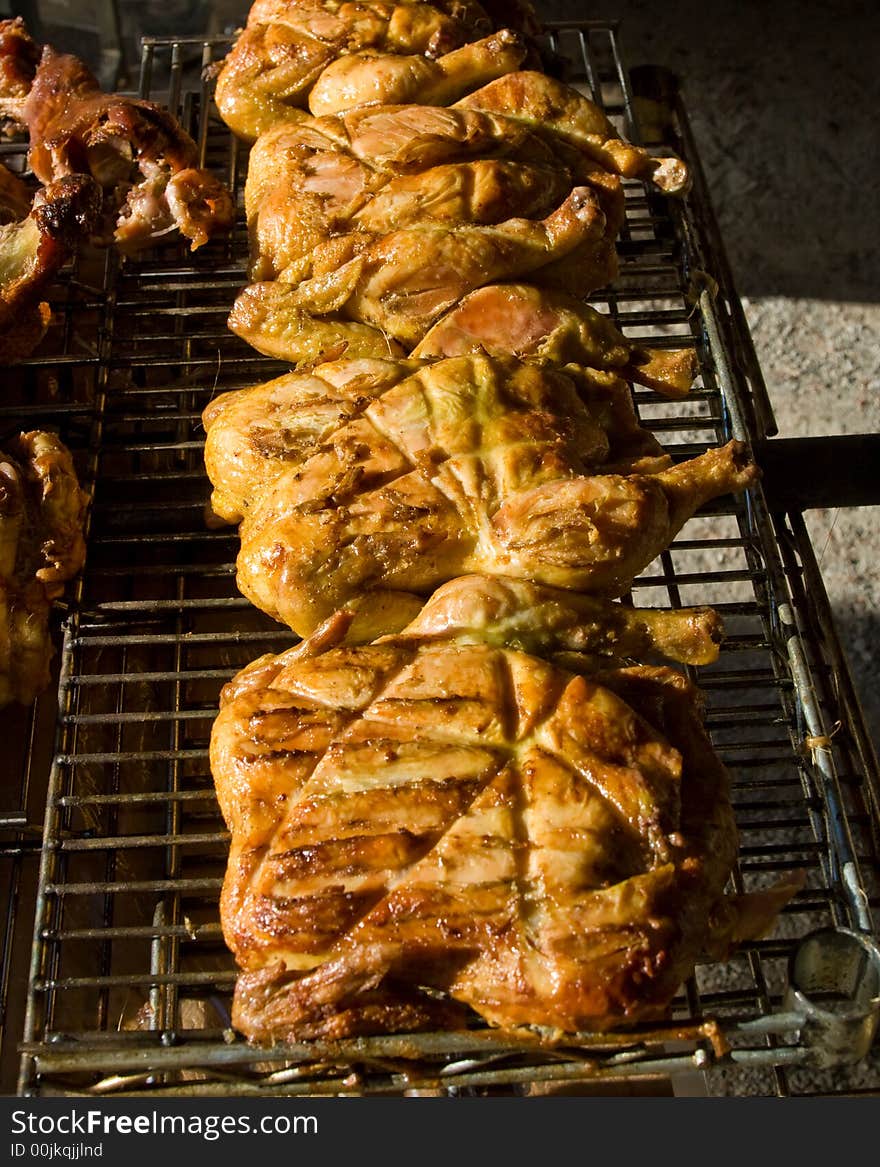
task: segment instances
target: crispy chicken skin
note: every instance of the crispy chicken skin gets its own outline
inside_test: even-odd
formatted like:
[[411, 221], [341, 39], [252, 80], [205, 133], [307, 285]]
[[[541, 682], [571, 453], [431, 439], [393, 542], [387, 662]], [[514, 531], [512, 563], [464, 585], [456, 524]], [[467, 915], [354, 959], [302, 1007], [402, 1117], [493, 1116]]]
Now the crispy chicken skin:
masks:
[[748, 486], [758, 475], [742, 444], [734, 442], [675, 467], [635, 419], [626, 383], [607, 373], [584, 370], [581, 376], [483, 354], [432, 362], [383, 388], [381, 375], [353, 406], [350, 391], [327, 385], [316, 424], [289, 425], [286, 416], [297, 417], [302, 386], [295, 380], [226, 396], [206, 414], [207, 462], [222, 517], [242, 516], [238, 586], [256, 605], [305, 636], [334, 611], [360, 597], [394, 593], [427, 594], [445, 580], [472, 571], [531, 579], [547, 585], [613, 596], [625, 594], [635, 576], [662, 551], [693, 512], [708, 499]]
[[233, 844], [220, 906], [224, 935], [241, 968], [232, 1021], [250, 1040], [268, 1042], [417, 1028], [454, 1021], [453, 1003], [468, 1006], [493, 1025], [599, 1030], [659, 1016], [701, 952], [738, 911], [722, 894], [737, 849], [726, 776], [704, 736], [697, 693], [683, 676], [666, 667], [624, 667], [583, 656], [582, 674], [521, 650], [522, 636], [547, 650], [573, 642], [586, 652], [608, 649], [600, 614], [561, 617], [553, 595], [528, 586], [470, 578], [441, 588], [415, 623], [399, 634], [358, 648], [341, 644], [348, 620], [337, 615], [311, 640], [280, 656], [256, 660], [226, 687], [211, 741], [212, 773]]
[[251, 141], [275, 124], [296, 118], [308, 105], [310, 90], [327, 66], [345, 55], [367, 51], [422, 57], [427, 61], [488, 35], [493, 27], [483, 8], [475, 2], [393, 3], [382, 0], [363, 0], [359, 3], [336, 0], [283, 0], [273, 3], [256, 3], [251, 7], [246, 26], [224, 63], [217, 80], [216, 99], [221, 116], [236, 134]]
[[[333, 345], [356, 344], [355, 356], [389, 356], [388, 342], [410, 351], [441, 318], [472, 292], [490, 283], [526, 278], [539, 287], [580, 299], [611, 281], [618, 272], [614, 242], [625, 216], [621, 176], [668, 177], [670, 172], [644, 151], [620, 140], [604, 114], [578, 92], [535, 71], [513, 72], [477, 90], [451, 108], [420, 104], [350, 106], [348, 99], [318, 105], [319, 84], [312, 92], [312, 108], [323, 115], [273, 127], [258, 140], [251, 154], [245, 199], [251, 246], [250, 276], [255, 282], [241, 293], [228, 320], [232, 330], [259, 350], [291, 361], [314, 360]], [[365, 58], [355, 54], [341, 58], [321, 76], [327, 87], [338, 74], [387, 65], [401, 71], [409, 58]], [[558, 320], [543, 347], [548, 353], [577, 332], [578, 311], [560, 300], [550, 302]], [[404, 101], [416, 93], [392, 88], [372, 96]], [[676, 181], [660, 183], [669, 192], [687, 186], [683, 166]], [[479, 44], [468, 44], [450, 56], [475, 55]], [[430, 92], [418, 86], [419, 101], [431, 102]], [[309, 320], [316, 320], [321, 342], [310, 333]], [[440, 65], [417, 58], [426, 70]]]
[[[0, 61], [6, 60], [6, 72], [0, 70], [0, 114], [27, 130], [30, 138], [29, 162], [36, 177], [46, 184], [70, 175], [90, 175], [103, 189], [106, 215], [115, 222], [108, 232], [122, 248], [145, 246], [176, 228], [197, 248], [215, 234], [229, 229], [234, 221], [234, 205], [226, 188], [210, 172], [198, 168], [198, 148], [169, 112], [150, 102], [104, 91], [80, 59], [44, 46], [28, 87], [23, 83], [30, 69], [35, 49], [20, 18], [0, 23]], [[18, 79], [3, 83], [13, 73], [18, 59]]]
[[[41, 297], [79, 239], [84, 238], [97, 222], [100, 210], [100, 190], [91, 178], [81, 175], [70, 176], [54, 181], [38, 192], [33, 201], [27, 188], [4, 170], [2, 208], [5, 221], [0, 228], [0, 362], [8, 364], [29, 356], [43, 337], [51, 316], [49, 305]], [[16, 219], [23, 208], [26, 217]]]
[[688, 395], [698, 368], [694, 349], [651, 349], [636, 345], [618, 331], [608, 318], [565, 292], [521, 284], [485, 286], [467, 296], [435, 325], [412, 352], [412, 357], [427, 358], [448, 357], [483, 351], [496, 355], [512, 354], [522, 359], [537, 359], [561, 366], [574, 365], [611, 371], [673, 399]]
[[35, 431], [22, 434], [0, 453], [0, 632], [0, 706], [11, 702], [30, 703], [48, 683], [52, 648], [48, 626], [51, 601], [61, 594], [65, 582], [80, 570], [85, 556], [83, 525], [87, 496], [80, 490], [70, 453], [54, 434]]
[[380, 104], [401, 104], [417, 101], [424, 105], [448, 105], [472, 91], [518, 68], [526, 57], [527, 47], [523, 39], [511, 30], [503, 29], [488, 37], [463, 46], [434, 60], [421, 55], [403, 56], [363, 53], [340, 57], [326, 66], [316, 80], [309, 95], [309, 109], [316, 117], [334, 114], [363, 105]]

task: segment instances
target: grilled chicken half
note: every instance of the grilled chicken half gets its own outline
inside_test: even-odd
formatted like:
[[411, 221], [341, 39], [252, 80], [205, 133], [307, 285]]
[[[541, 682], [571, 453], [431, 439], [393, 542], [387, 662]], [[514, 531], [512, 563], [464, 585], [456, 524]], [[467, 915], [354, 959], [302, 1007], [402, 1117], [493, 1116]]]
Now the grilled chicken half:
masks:
[[[749, 926], [765, 928], [791, 890], [763, 897], [760, 912], [723, 892], [737, 849], [726, 775], [702, 729], [699, 694], [682, 675], [665, 666], [622, 667], [608, 656], [602, 612], [578, 615], [565, 598], [530, 586], [469, 577], [441, 589], [403, 632], [359, 647], [346, 645], [347, 617], [337, 614], [309, 640], [286, 653], [257, 659], [226, 687], [211, 738], [211, 771], [233, 842], [220, 906], [224, 935], [241, 968], [232, 1009], [234, 1025], [256, 1043], [466, 1024], [471, 1009], [493, 1025], [598, 1030], [659, 1017], [707, 947], [721, 953]], [[671, 612], [660, 618], [683, 627], [705, 617]], [[575, 642], [562, 665], [550, 655]], [[663, 635], [646, 638], [663, 651]]]
[[65, 583], [81, 569], [85, 554], [83, 526], [87, 497], [80, 488], [69, 451], [54, 434], [34, 430], [20, 435], [0, 452], [0, 630], [0, 706], [11, 702], [30, 703], [49, 682], [49, 667], [53, 651], [49, 631], [51, 602], [61, 594]]
[[[426, 595], [445, 580], [470, 571], [532, 579], [548, 585], [612, 596], [621, 596], [703, 502], [752, 484], [758, 473], [743, 444], [734, 442], [676, 466], [636, 420], [627, 384], [612, 374], [587, 370], [577, 374], [482, 354], [447, 359], [426, 365], [384, 389], [379, 374], [355, 406], [328, 382], [326, 397], [341, 397], [338, 417], [311, 439], [325, 422], [298, 427], [297, 380], [228, 395], [206, 413], [207, 465], [225, 516], [242, 515], [238, 586], [256, 605], [305, 636], [335, 610], [359, 599], [368, 605], [382, 596]], [[326, 403], [323, 419], [332, 419], [336, 406]]]
[[[625, 217], [621, 176], [669, 177], [671, 171], [644, 151], [620, 140], [604, 114], [576, 91], [534, 71], [516, 72], [481, 88], [451, 109], [429, 105], [368, 105], [273, 128], [252, 149], [245, 197], [251, 245], [251, 286], [243, 291], [230, 314], [230, 328], [260, 351], [292, 361], [313, 360], [340, 346], [355, 345], [352, 356], [383, 356], [411, 350], [440, 319], [470, 293], [490, 283], [528, 278], [531, 284], [581, 298], [612, 280], [618, 272], [614, 241]], [[681, 190], [687, 181], [682, 167], [676, 181], [662, 181], [666, 190]], [[353, 70], [359, 58], [350, 55], [336, 64]], [[309, 331], [314, 319], [320, 336]]]
[[198, 168], [198, 146], [167, 110], [150, 102], [117, 94], [106, 94], [81, 60], [45, 46], [40, 54], [20, 18], [0, 23], [0, 54], [5, 53], [5, 68], [0, 68], [0, 115], [30, 134], [29, 163], [36, 177], [45, 184], [76, 174], [92, 177], [103, 190], [105, 218], [111, 222], [100, 241], [113, 240], [124, 249], [149, 245], [176, 229], [191, 241], [192, 250], [233, 225], [235, 210], [229, 191], [209, 171]]

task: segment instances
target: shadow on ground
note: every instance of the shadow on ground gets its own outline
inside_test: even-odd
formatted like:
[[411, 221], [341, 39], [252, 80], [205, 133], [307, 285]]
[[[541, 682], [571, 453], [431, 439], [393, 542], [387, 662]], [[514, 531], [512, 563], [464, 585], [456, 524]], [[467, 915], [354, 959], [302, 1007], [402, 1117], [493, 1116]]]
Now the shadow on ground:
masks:
[[880, 106], [880, 70], [876, 69], [880, 6], [868, 3], [803, 0], [721, 0], [709, 4], [699, 0], [590, 0], [536, 0], [545, 19], [611, 18], [620, 20], [621, 49], [626, 65], [653, 64], [670, 68], [679, 76], [740, 295], [777, 295], [867, 302], [880, 300], [880, 284], [876, 277], [880, 255], [880, 217], [876, 213], [876, 181], [880, 168], [877, 110]]
[[856, 688], [859, 694], [866, 723], [873, 740], [875, 750], [880, 754], [880, 657], [877, 647], [880, 642], [880, 614], [875, 611], [859, 611], [847, 606], [836, 606], [834, 616], [836, 628], [848, 659]]

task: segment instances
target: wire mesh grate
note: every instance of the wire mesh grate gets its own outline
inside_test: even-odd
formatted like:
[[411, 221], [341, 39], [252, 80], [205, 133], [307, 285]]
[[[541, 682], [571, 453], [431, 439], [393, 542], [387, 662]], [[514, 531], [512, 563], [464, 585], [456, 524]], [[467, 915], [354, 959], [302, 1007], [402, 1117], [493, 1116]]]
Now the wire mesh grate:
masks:
[[[201, 412], [216, 393], [265, 380], [285, 368], [251, 350], [226, 329], [227, 310], [245, 279], [246, 234], [241, 221], [229, 239], [208, 243], [194, 259], [172, 244], [121, 265], [107, 256], [94, 286], [74, 269], [61, 284], [57, 361], [26, 366], [23, 378], [38, 377], [48, 417], [74, 445], [94, 490], [87, 565], [64, 629], [57, 752], [51, 771], [20, 1089], [25, 1092], [278, 1093], [396, 1093], [416, 1088], [460, 1092], [527, 1089], [536, 1082], [658, 1075], [723, 1065], [766, 1067], [777, 1093], [794, 1092], [808, 1054], [791, 1033], [765, 1024], [781, 1006], [785, 963], [798, 937], [819, 925], [852, 923], [829, 806], [828, 776], [805, 749], [804, 688], [824, 725], [846, 720], [822, 628], [795, 604], [811, 667], [803, 677], [792, 670], [786, 629], [805, 550], [793, 529], [783, 547], [758, 494], [704, 509], [633, 586], [638, 604], [713, 604], [723, 615], [729, 636], [718, 664], [693, 673], [706, 695], [708, 726], [730, 773], [741, 841], [737, 889], [763, 888], [797, 869], [806, 877], [769, 938], [750, 944], [726, 965], [703, 964], [677, 998], [668, 1026], [618, 1035], [505, 1034], [485, 1029], [252, 1050], [230, 1030], [229, 1004], [235, 971], [220, 934], [217, 903], [226, 860], [227, 836], [215, 802], [208, 760], [209, 736], [221, 686], [255, 656], [289, 647], [293, 636], [241, 599], [234, 582], [235, 532], [206, 525]], [[619, 280], [592, 300], [630, 336], [655, 346], [693, 345], [702, 371], [689, 401], [674, 403], [637, 389], [639, 413], [672, 453], [690, 456], [733, 435], [756, 437], [759, 408], [730, 367], [751, 371], [728, 296], [723, 320], [693, 273], [713, 269], [711, 218], [698, 191], [677, 208], [629, 181]], [[142, 94], [170, 103], [199, 143], [205, 161], [241, 192], [246, 155], [218, 120], [199, 72], [225, 51], [226, 41], [147, 41], [140, 78]], [[634, 106], [612, 28], [578, 24], [552, 32], [553, 47], [576, 63], [573, 73], [630, 136], [635, 136]], [[844, 729], [826, 749], [849, 833], [855, 843], [862, 887], [877, 907], [874, 809], [865, 797], [866, 765]]]

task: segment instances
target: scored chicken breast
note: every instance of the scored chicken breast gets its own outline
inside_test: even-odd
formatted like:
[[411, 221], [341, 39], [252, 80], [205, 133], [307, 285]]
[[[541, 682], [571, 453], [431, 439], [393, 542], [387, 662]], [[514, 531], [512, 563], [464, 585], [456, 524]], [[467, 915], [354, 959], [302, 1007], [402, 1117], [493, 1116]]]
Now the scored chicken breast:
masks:
[[[758, 474], [743, 445], [734, 442], [676, 467], [635, 418], [627, 384], [608, 373], [585, 370], [580, 375], [481, 354], [429, 363], [395, 383], [382, 386], [382, 373], [354, 407], [348, 391], [327, 387], [326, 398], [343, 397], [338, 407], [328, 402], [318, 444], [311, 445], [312, 430], [285, 424], [286, 395], [259, 388], [224, 400], [206, 415], [208, 463], [222, 515], [242, 515], [238, 586], [259, 607], [305, 635], [336, 609], [357, 601], [369, 603], [381, 593], [426, 594], [445, 580], [469, 571], [529, 578], [549, 585], [620, 596], [704, 501], [751, 484]], [[265, 454], [258, 450], [269, 412], [274, 442]], [[256, 441], [240, 436], [257, 431]]]
[[[601, 621], [561, 615], [547, 593], [507, 594], [505, 582], [471, 578], [446, 585], [404, 632], [358, 648], [343, 645], [348, 620], [336, 615], [314, 638], [278, 657], [260, 657], [225, 688], [211, 743], [212, 773], [233, 842], [220, 906], [224, 935], [242, 970], [236, 987], [232, 1021], [251, 1041], [268, 1042], [468, 1024], [466, 1006], [494, 1025], [598, 1030], [660, 1016], [703, 950], [724, 950], [736, 932], [743, 904], [723, 892], [737, 849], [725, 774], [702, 729], [698, 694], [685, 678], [667, 667], [622, 667], [612, 659], [569, 654], [567, 668], [523, 651], [520, 638], [532, 636], [547, 651], [573, 641], [583, 650], [607, 648]], [[765, 925], [790, 891], [763, 904]], [[669, 612], [665, 619], [685, 625], [691, 615]]]

